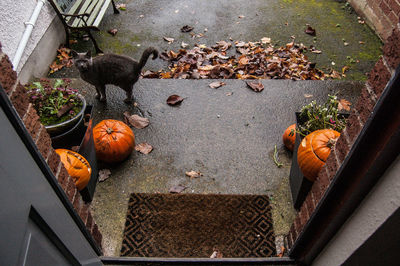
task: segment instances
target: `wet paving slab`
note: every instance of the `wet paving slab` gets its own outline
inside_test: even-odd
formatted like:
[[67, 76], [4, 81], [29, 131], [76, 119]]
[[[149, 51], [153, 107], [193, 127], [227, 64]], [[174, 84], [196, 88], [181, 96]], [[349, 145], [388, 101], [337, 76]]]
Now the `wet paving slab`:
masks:
[[[155, 193], [167, 193], [172, 186], [181, 185], [187, 188], [181, 193], [222, 194], [269, 194], [273, 206], [275, 234], [280, 235], [287, 233], [294, 214], [288, 182], [292, 155], [284, 147], [281, 140], [282, 133], [287, 126], [295, 122], [294, 112], [314, 99], [321, 104], [326, 100], [328, 94], [335, 94], [354, 103], [363, 85], [363, 82], [325, 81], [310, 81], [268, 80], [262, 81], [265, 88], [262, 92], [257, 93], [249, 89], [243, 80], [223, 80], [227, 84], [217, 89], [209, 88], [210, 80], [156, 80], [142, 79], [135, 85], [134, 92], [136, 106], [123, 103], [125, 93], [117, 87], [107, 86], [107, 103], [100, 103], [94, 98], [95, 88], [78, 79], [72, 82], [94, 107], [94, 119], [95, 123], [105, 119], [114, 119], [123, 120], [123, 113], [127, 111], [149, 118], [151, 124], [143, 129], [133, 129], [137, 143], [147, 142], [155, 148], [148, 156], [135, 151], [127, 160], [113, 167], [105, 166], [111, 170], [111, 177], [97, 185], [92, 207], [95, 218], [103, 234], [107, 255], [118, 255], [121, 242], [129, 195], [134, 192]], [[185, 100], [178, 106], [168, 106], [165, 100], [172, 94], [179, 94]], [[282, 168], [277, 167], [272, 159], [275, 145], [278, 149], [279, 159], [283, 164]], [[200, 171], [204, 176], [192, 179], [186, 176], [185, 171]]]
[[[341, 73], [344, 66], [349, 66], [345, 79], [352, 80], [366, 80], [366, 73], [370, 71], [381, 54], [382, 43], [374, 33], [358, 16], [345, 1], [322, 0], [252, 0], [251, 4], [242, 0], [160, 0], [156, 1], [146, 0], [128, 0], [115, 2], [126, 3], [126, 11], [121, 11], [119, 15], [114, 14], [110, 6], [100, 26], [100, 32], [93, 32], [100, 46], [106, 53], [114, 53], [127, 55], [135, 59], [139, 59], [144, 49], [150, 46], [156, 47], [159, 51], [170, 50], [179, 51], [182, 42], [189, 44], [188, 50], [196, 44], [214, 45], [218, 41], [234, 41], [255, 42], [264, 37], [271, 38], [271, 44], [278, 47], [290, 42], [302, 43], [307, 47], [313, 46], [322, 53], [305, 52], [310, 61], [316, 63], [316, 67], [328, 73], [333, 69]], [[71, 46], [77, 51], [84, 52], [90, 49], [94, 52], [92, 42], [78, 39], [78, 43]], [[153, 61], [149, 60], [145, 68], [154, 70], [167, 69], [167, 62], [162, 60]], [[73, 68], [69, 68], [51, 75], [53, 77], [78, 77], [77, 71]], [[312, 36], [305, 33], [308, 24], [316, 30], [316, 35]], [[193, 27], [191, 32], [181, 32], [181, 28], [186, 25]], [[118, 33], [114, 36], [106, 32], [111, 29], [117, 29]], [[169, 44], [163, 37], [173, 38], [174, 42]], [[202, 37], [191, 37], [200, 33]]]

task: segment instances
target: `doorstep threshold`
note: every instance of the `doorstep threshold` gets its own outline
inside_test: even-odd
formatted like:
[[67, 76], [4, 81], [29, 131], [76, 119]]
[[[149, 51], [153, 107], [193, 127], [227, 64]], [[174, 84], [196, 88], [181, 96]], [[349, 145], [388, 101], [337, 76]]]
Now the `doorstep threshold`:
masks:
[[297, 265], [294, 260], [288, 257], [278, 257], [256, 258], [167, 258], [145, 257], [108, 257], [104, 256], [100, 258], [104, 265], [141, 265], [139, 264], [148, 265]]

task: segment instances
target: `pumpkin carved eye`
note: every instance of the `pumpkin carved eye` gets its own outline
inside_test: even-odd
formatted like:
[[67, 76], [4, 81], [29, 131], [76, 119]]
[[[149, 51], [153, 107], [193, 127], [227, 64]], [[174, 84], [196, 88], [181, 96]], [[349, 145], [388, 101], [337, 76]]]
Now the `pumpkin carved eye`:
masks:
[[89, 181], [91, 176], [91, 169], [90, 165], [86, 159], [78, 153], [65, 149], [55, 149], [56, 153], [60, 156], [60, 159], [66, 169], [68, 173], [73, 179], [78, 190], [85, 188]]

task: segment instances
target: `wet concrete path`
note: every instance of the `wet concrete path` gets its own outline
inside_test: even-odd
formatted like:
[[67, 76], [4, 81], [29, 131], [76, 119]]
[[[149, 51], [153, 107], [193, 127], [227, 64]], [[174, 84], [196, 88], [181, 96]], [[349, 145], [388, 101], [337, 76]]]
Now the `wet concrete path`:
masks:
[[[381, 43], [367, 25], [359, 23], [357, 17], [347, 5], [333, 0], [234, 0], [157, 0], [127, 0], [118, 2], [127, 4], [126, 10], [115, 16], [110, 7], [101, 25], [101, 31], [94, 34], [103, 51], [123, 54], [139, 59], [143, 50], [149, 46], [155, 46], [159, 51], [179, 49], [182, 41], [190, 45], [203, 44], [210, 46], [221, 40], [259, 41], [262, 37], [270, 37], [274, 46], [281, 46], [294, 40], [307, 46], [314, 45], [322, 54], [307, 53], [311, 61], [316, 62], [316, 67], [328, 72], [333, 68], [341, 73], [342, 66], [350, 66], [346, 79], [351, 81], [336, 81], [318, 82], [312, 81], [296, 82], [284, 80], [264, 81], [264, 92], [256, 93], [246, 88], [245, 82], [240, 80], [223, 80], [228, 84], [218, 89], [208, 88], [209, 80], [139, 80], [133, 91], [140, 109], [123, 104], [124, 95], [122, 90], [112, 86], [108, 86], [108, 103], [103, 105], [94, 99], [94, 88], [78, 79], [74, 82], [94, 108], [94, 118], [96, 122], [109, 118], [123, 120], [123, 112], [138, 113], [150, 119], [150, 126], [140, 130], [134, 129], [137, 143], [147, 142], [155, 148], [150, 154], [145, 155], [135, 152], [123, 163], [111, 169], [112, 177], [98, 184], [92, 206], [95, 218], [103, 234], [105, 255], [119, 256], [119, 252], [129, 196], [133, 192], [156, 192], [167, 193], [170, 187], [179, 184], [187, 187], [184, 193], [211, 193], [266, 194], [271, 196], [275, 232], [277, 236], [287, 234], [294, 215], [288, 183], [291, 155], [282, 147], [281, 138], [283, 130], [295, 121], [294, 112], [315, 98], [322, 103], [329, 93], [334, 93], [354, 103], [363, 83], [350, 80], [365, 80], [365, 73], [371, 69], [381, 53], [380, 49]], [[180, 107], [170, 107], [165, 102], [170, 94], [178, 94], [185, 98]], [[149, 59], [145, 69], [158, 70], [167, 67], [166, 61]], [[73, 67], [56, 73], [51, 77], [78, 77], [78, 73]], [[81, 41], [72, 47], [81, 53], [93, 48], [92, 43]], [[283, 168], [277, 168], [272, 159], [274, 145], [277, 145]], [[201, 38], [179, 31], [185, 25], [193, 26], [195, 34], [204, 34]], [[201, 171], [204, 175], [197, 179], [189, 179], [184, 173], [191, 170]], [[317, 32], [315, 37], [305, 34], [306, 24], [310, 24]], [[106, 31], [115, 28], [119, 30], [116, 36], [112, 36]], [[162, 37], [174, 38], [175, 42], [168, 44]], [[306, 98], [303, 94], [312, 94], [313, 98]]]
[[[192, 81], [188, 80], [141, 80], [136, 84], [134, 93], [138, 108], [123, 103], [124, 93], [121, 89], [111, 86], [107, 89], [108, 100], [105, 105], [94, 99], [95, 89], [78, 80], [73, 83], [86, 90], [81, 90], [88, 102], [94, 105], [94, 122], [109, 118], [123, 120], [123, 111], [140, 114], [150, 119], [150, 125], [143, 129], [133, 129], [137, 143], [147, 142], [155, 148], [150, 154], [144, 155], [134, 151], [128, 160], [111, 169], [112, 174], [110, 178], [97, 185], [94, 201], [92, 205], [95, 217], [103, 234], [107, 255], [118, 255], [129, 196], [131, 192], [167, 193], [173, 185], [182, 185], [188, 188], [182, 193], [262, 194], [267, 194], [271, 196], [274, 213], [275, 234], [282, 235], [286, 233], [293, 218], [293, 213], [288, 181], [291, 159], [291, 155], [283, 146], [281, 139], [282, 132], [289, 125], [295, 122], [294, 112], [314, 99], [321, 103], [325, 101], [328, 94], [337, 93], [339, 98], [343, 97], [354, 102], [362, 86], [361, 82], [282, 81], [263, 80], [264, 91], [257, 93], [247, 88], [245, 82], [240, 80], [226, 80], [227, 85], [217, 89], [208, 88], [209, 80]], [[180, 106], [172, 107], [166, 104], [166, 100], [170, 94], [177, 94], [185, 98]], [[278, 148], [279, 159], [285, 165], [279, 169], [274, 163], [272, 157], [275, 144]], [[200, 171], [204, 176], [194, 179], [185, 176], [185, 171]], [[306, 98], [303, 94], [311, 94], [313, 98]]]

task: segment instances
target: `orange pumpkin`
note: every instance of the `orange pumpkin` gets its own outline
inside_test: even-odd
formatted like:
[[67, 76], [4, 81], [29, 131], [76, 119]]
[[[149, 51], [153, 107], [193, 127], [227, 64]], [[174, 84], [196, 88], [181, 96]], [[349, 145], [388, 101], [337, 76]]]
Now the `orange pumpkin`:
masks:
[[303, 174], [307, 179], [314, 182], [320, 170], [325, 163], [332, 149], [340, 135], [340, 133], [334, 130], [330, 129], [321, 129], [313, 132], [306, 136], [301, 142], [299, 146], [297, 156], [298, 164]]
[[292, 124], [285, 130], [283, 136], [282, 135], [282, 140], [287, 149], [288, 149], [291, 151], [293, 151], [295, 142], [296, 132], [296, 124]]
[[55, 149], [56, 153], [60, 156], [61, 161], [66, 169], [68, 173], [73, 179], [76, 187], [79, 191], [86, 187], [90, 179], [91, 175], [91, 168], [89, 163], [84, 157], [77, 153], [73, 151], [65, 149]]
[[94, 142], [95, 146], [96, 154], [98, 159], [108, 163], [113, 163], [122, 161], [130, 155], [135, 145], [135, 138], [133, 133], [129, 126], [122, 122], [121, 121], [109, 119], [110, 120], [104, 120], [97, 124], [93, 129]]

